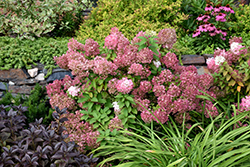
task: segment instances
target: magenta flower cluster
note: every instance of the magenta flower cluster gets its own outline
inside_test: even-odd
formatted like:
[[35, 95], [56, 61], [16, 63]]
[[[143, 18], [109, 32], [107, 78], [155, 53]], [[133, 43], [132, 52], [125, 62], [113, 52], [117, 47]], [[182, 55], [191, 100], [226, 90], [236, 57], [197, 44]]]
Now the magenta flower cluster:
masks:
[[228, 18], [230, 13], [234, 13], [233, 9], [229, 6], [231, 5], [221, 6], [220, 4], [213, 7], [212, 5], [208, 4], [207, 3], [205, 10], [206, 11], [207, 11], [204, 15], [202, 14], [201, 13], [197, 19], [199, 22], [200, 20], [200, 24], [199, 26], [193, 34], [193, 37], [197, 37], [198, 36], [203, 34], [201, 33], [207, 33], [211, 36], [214, 36], [219, 35], [222, 40], [225, 40], [227, 35], [227, 32], [220, 29], [219, 26], [222, 28], [223, 27], [221, 24], [222, 22], [226, 22]]

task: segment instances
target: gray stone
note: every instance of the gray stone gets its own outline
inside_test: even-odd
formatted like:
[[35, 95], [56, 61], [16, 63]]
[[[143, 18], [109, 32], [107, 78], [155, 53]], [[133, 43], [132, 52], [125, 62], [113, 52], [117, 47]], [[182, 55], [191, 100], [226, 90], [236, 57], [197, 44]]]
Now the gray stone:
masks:
[[[68, 72], [69, 70], [64, 69], [60, 68], [56, 68], [52, 70], [52, 73], [63, 72]], [[44, 76], [45, 75], [47, 75], [48, 70], [47, 69], [43, 69]]]
[[205, 59], [212, 58], [215, 56], [213, 54], [204, 54], [202, 55]]
[[31, 64], [31, 67], [34, 68], [38, 68], [39, 71], [42, 71], [44, 69], [44, 65], [42, 63], [36, 62], [37, 65], [36, 66], [33, 64]]
[[34, 85], [38, 82], [34, 79], [24, 79], [15, 83], [17, 84], [15, 85]]
[[63, 72], [59, 72], [53, 73], [46, 79], [47, 83], [50, 83], [54, 81], [55, 80], [59, 80], [64, 78], [66, 76], [64, 75], [69, 75], [72, 79], [73, 77], [73, 76], [71, 72], [70, 71], [67, 71]]
[[28, 77], [23, 71], [22, 69], [10, 69], [8, 70], [0, 70], [0, 81], [5, 82], [7, 82], [11, 80], [13, 82], [15, 82], [17, 80], [23, 80], [24, 78], [27, 79]]
[[206, 74], [204, 73], [210, 74], [210, 72], [208, 70], [207, 66], [196, 66], [198, 74], [201, 75]]
[[197, 55], [183, 55], [181, 56], [183, 65], [204, 65], [205, 63], [205, 58], [203, 56]]
[[[3, 91], [1, 90], [5, 91], [8, 90], [8, 84], [6, 83], [0, 82], [0, 90]], [[6, 90], [6, 86], [7, 84], [7, 88]], [[6, 84], [6, 85], [5, 86], [5, 84]]]

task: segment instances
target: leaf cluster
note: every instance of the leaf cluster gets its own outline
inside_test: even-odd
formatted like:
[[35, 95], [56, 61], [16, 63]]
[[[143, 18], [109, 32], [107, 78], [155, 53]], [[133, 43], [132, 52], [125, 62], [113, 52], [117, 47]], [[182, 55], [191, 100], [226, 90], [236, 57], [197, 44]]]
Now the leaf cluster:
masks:
[[162, 29], [169, 28], [175, 28], [179, 36], [182, 33], [181, 22], [186, 19], [186, 15], [181, 14], [180, 10], [181, 1], [179, 0], [175, 1], [171, 0], [161, 0], [157, 1], [153, 0], [139, 0], [135, 1], [131, 0], [98, 0], [98, 7], [92, 10], [88, 20], [85, 20], [81, 26], [77, 34], [78, 40], [84, 40], [88, 38], [91, 38], [97, 41], [104, 41], [105, 37], [109, 35], [109, 30], [113, 27], [117, 27], [130, 41], [139, 31], [152, 30], [158, 32]]
[[[236, 116], [226, 121], [222, 115], [218, 116], [215, 120], [211, 120], [211, 123], [205, 129], [201, 128], [199, 123], [195, 124], [186, 132], [184, 121], [181, 129], [180, 130], [171, 118], [169, 125], [163, 125], [164, 131], [160, 132], [154, 129], [153, 126], [149, 127], [140, 122], [136, 122], [146, 131], [142, 136], [138, 134], [142, 131], [138, 129], [133, 129], [133, 132], [125, 130], [120, 131], [123, 135], [112, 137], [109, 141], [109, 145], [99, 147], [93, 152], [98, 151], [97, 156], [110, 155], [107, 159], [103, 160], [99, 165], [103, 166], [106, 162], [113, 162], [116, 160], [121, 160], [117, 167], [128, 166], [160, 166], [158, 167], [187, 166], [191, 167], [202, 166], [210, 167], [215, 166], [226, 166], [249, 165], [249, 159], [248, 155], [250, 154], [249, 141], [250, 136], [248, 132], [250, 127], [248, 126], [232, 130], [229, 128], [249, 115], [249, 111]], [[198, 129], [200, 130], [194, 137], [190, 137], [190, 134]], [[215, 124], [219, 124], [218, 128]]]
[[[53, 68], [57, 67], [54, 62], [53, 57], [60, 55], [61, 55], [67, 51], [67, 43], [69, 39], [70, 38], [55, 38], [57, 39], [43, 37], [36, 40], [35, 41], [25, 40], [20, 41], [20, 40], [16, 38], [4, 37], [0, 37], [0, 70], [7, 70], [11, 68], [15, 68], [15, 69], [24, 67], [27, 69], [31, 69], [31, 64], [37, 65], [36, 62], [39, 62], [45, 65], [45, 68], [50, 70], [51, 73]], [[47, 76], [50, 74], [49, 72]]]
[[61, 32], [61, 35], [72, 35], [77, 28], [79, 24], [83, 21], [82, 10], [86, 9], [86, 5], [75, 0], [45, 0], [41, 1], [19, 0], [4, 0], [0, 2], [1, 13], [0, 18], [0, 32], [7, 36], [14, 35], [21, 39], [29, 39], [33, 40], [37, 37], [43, 36], [55, 29], [58, 36]]
[[107, 82], [110, 78], [110, 77], [105, 80], [101, 79], [97, 77], [92, 77], [96, 79], [91, 79], [91, 84], [88, 80], [86, 84], [87, 86], [89, 82], [90, 83], [88, 87], [84, 90], [83, 96], [85, 97], [78, 99], [77, 103], [84, 103], [82, 107], [87, 109], [79, 111], [84, 115], [81, 119], [86, 121], [93, 125], [93, 128], [98, 130], [99, 131], [106, 131], [110, 122], [111, 119], [115, 117], [115, 115], [113, 109], [112, 101], [110, 100], [114, 99], [114, 101], [119, 101], [119, 106], [121, 110], [121, 114], [118, 115], [118, 118], [122, 120], [124, 127], [128, 127], [128, 123], [133, 123], [135, 116], [134, 114], [138, 114], [136, 109], [131, 107], [135, 103], [131, 95], [127, 95], [120, 94], [116, 96], [112, 96], [112, 95], [108, 93]]
[[50, 126], [42, 125], [42, 118], [30, 124], [28, 129], [24, 129], [23, 126], [26, 118], [23, 114], [27, 109], [27, 107], [18, 106], [14, 106], [8, 111], [5, 109], [10, 106], [0, 105], [0, 142], [1, 146], [0, 155], [0, 166], [41, 166], [46, 167], [48, 166], [53, 167], [60, 166], [58, 167], [71, 166], [88, 166], [96, 162], [99, 158], [93, 158], [93, 154], [89, 157], [79, 153], [77, 149], [77, 145], [73, 142], [64, 143], [64, 139], [68, 136], [61, 133], [66, 129], [62, 125], [63, 122], [68, 120], [64, 117], [59, 119], [60, 115], [66, 113], [66, 109], [60, 110], [56, 107], [56, 111], [53, 115], [53, 118], [57, 121], [53, 121]]
[[[220, 71], [217, 73], [212, 74], [215, 80], [214, 81], [217, 86], [222, 90], [220, 91], [225, 91], [227, 95], [231, 95], [235, 96], [238, 92], [242, 98], [243, 97], [250, 94], [250, 68], [247, 62], [248, 62], [249, 58], [249, 50], [248, 53], [244, 55], [243, 56], [242, 54], [237, 63], [230, 66], [225, 61], [222, 66], [221, 64]], [[232, 98], [231, 96], [228, 96], [228, 98]]]
[[31, 90], [30, 95], [29, 97], [19, 94], [15, 97], [12, 96], [11, 92], [7, 91], [6, 91], [4, 96], [0, 101], [0, 105], [3, 104], [1, 105], [17, 106], [21, 104], [23, 106], [25, 106], [29, 109], [23, 114], [26, 116], [27, 120], [27, 124], [28, 124], [35, 121], [37, 119], [43, 118], [43, 123], [47, 125], [52, 121], [52, 114], [53, 110], [52, 110], [47, 97], [46, 96], [46, 87], [43, 87], [38, 84], [37, 83], [33, 90]]
[[231, 23], [232, 23], [232, 27], [230, 29], [232, 32], [239, 36], [241, 36], [243, 32], [244, 33], [248, 34], [250, 30], [250, 6], [248, 5], [246, 5], [240, 4], [239, 7], [235, 8], [235, 17]]

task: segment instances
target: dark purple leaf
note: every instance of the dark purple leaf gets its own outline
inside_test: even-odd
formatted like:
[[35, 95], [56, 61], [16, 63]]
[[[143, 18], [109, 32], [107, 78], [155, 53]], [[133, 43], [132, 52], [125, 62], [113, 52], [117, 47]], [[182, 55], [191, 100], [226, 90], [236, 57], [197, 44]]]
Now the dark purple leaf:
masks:
[[62, 123], [69, 120], [67, 119], [69, 118], [64, 117], [60, 119], [59, 122]]
[[61, 153], [57, 153], [50, 158], [55, 159], [61, 159], [62, 158], [62, 154]]
[[36, 142], [40, 142], [45, 141], [41, 138], [37, 138], [33, 141]]

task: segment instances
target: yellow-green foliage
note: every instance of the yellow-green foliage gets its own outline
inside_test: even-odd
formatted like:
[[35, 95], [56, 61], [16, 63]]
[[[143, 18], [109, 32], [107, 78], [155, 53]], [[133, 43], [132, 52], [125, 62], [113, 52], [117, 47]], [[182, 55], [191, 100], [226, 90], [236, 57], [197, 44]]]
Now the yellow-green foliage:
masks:
[[175, 28], [179, 36], [182, 31], [181, 24], [188, 17], [180, 13], [181, 0], [135, 0], [98, 0], [98, 7], [93, 9], [89, 17], [80, 27], [79, 31], [77, 35], [78, 40], [84, 40], [88, 38], [91, 38], [97, 41], [103, 41], [109, 34], [112, 27], [116, 27], [131, 41], [139, 31], [152, 30], [158, 33], [161, 29], [170, 28]]
[[240, 4], [238, 8], [235, 8], [235, 14], [236, 20], [237, 21], [233, 22], [233, 26], [232, 26], [231, 30], [237, 34], [237, 35], [241, 35], [242, 32], [249, 33], [250, 31], [250, 6], [248, 5], [244, 5]]

